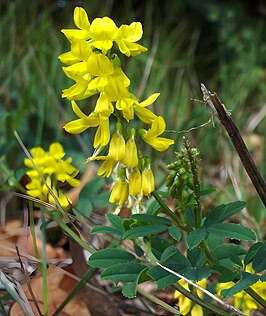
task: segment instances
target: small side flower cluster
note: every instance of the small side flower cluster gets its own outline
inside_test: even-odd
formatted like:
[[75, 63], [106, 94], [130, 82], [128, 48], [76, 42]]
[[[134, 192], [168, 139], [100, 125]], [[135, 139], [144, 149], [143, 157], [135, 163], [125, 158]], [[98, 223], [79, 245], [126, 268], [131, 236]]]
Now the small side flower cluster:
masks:
[[[60, 203], [62, 207], [67, 207], [71, 202], [64, 194], [62, 190], [58, 188], [58, 182], [66, 182], [72, 186], [75, 187], [79, 185], [80, 181], [74, 177], [78, 174], [78, 170], [71, 164], [72, 160], [69, 156], [66, 160], [62, 160], [65, 155], [64, 149], [60, 143], [52, 143], [47, 153], [42, 147], [35, 147], [30, 150], [33, 162], [27, 158], [24, 160], [24, 164], [31, 169], [25, 173], [30, 177], [30, 182], [26, 186], [26, 193], [30, 196], [38, 198], [42, 201], [47, 202], [56, 206], [56, 201], [49, 191], [49, 189], [52, 190], [53, 194]], [[40, 174], [45, 181], [45, 184], [41, 178]]]
[[[231, 297], [233, 298], [234, 306], [242, 311], [245, 315], [249, 316], [253, 315], [253, 312], [251, 312], [260, 308], [260, 305], [248, 294], [243, 290], [243, 291], [239, 292]], [[252, 285], [251, 288], [265, 300], [266, 298], [266, 292], [265, 283], [260, 280], [259, 281]], [[217, 286], [216, 290], [219, 297], [221, 296], [221, 292], [223, 289], [227, 289], [231, 287], [236, 284], [233, 282], [224, 282], [226, 283], [221, 283], [217, 284]], [[246, 272], [253, 274], [256, 272], [253, 269], [251, 264], [249, 264], [246, 268]]]
[[[122, 70], [120, 60], [117, 54], [112, 51], [114, 49], [128, 57], [135, 56], [147, 50], [144, 46], [135, 43], [141, 39], [143, 32], [141, 22], [134, 22], [129, 25], [122, 25], [118, 28], [114, 21], [108, 17], [96, 18], [90, 24], [86, 11], [80, 7], [76, 7], [74, 11], [74, 23], [78, 29], [63, 29], [62, 31], [71, 44], [71, 50], [60, 55], [59, 59], [67, 66], [62, 68], [67, 76], [75, 81], [73, 85], [63, 91], [62, 97], [68, 98], [71, 102], [72, 108], [78, 119], [67, 123], [64, 127], [67, 132], [74, 134], [79, 134], [90, 128], [97, 128], [93, 144], [95, 152], [87, 161], [98, 160], [103, 161], [97, 174], [108, 178], [116, 169], [116, 178], [110, 198], [110, 201], [121, 205], [125, 203], [129, 196], [148, 196], [154, 191], [154, 178], [151, 168], [151, 162], [149, 158], [142, 155], [137, 145], [137, 137], [139, 136], [149, 145], [158, 151], [165, 151], [175, 141], [160, 136], [165, 130], [166, 126], [163, 117], [155, 115], [148, 107], [158, 98], [159, 93], [154, 93], [142, 102], [130, 91], [130, 80]], [[98, 95], [95, 107], [89, 115], [84, 114], [78, 106], [76, 101], [88, 98], [94, 95]], [[130, 122], [136, 117], [145, 124], [150, 124], [149, 128], [135, 129]], [[111, 132], [109, 123], [111, 117], [117, 120]], [[105, 152], [104, 156], [99, 154]]]

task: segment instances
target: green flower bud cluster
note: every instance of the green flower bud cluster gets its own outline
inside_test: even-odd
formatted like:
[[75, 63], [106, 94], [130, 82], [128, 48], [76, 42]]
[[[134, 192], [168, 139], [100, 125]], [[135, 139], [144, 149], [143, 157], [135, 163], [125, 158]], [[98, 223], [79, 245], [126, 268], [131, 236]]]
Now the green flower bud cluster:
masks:
[[191, 156], [194, 161], [198, 161], [199, 152], [194, 148], [190, 148], [190, 158], [188, 155], [188, 151], [185, 147], [180, 153], [176, 153], [177, 161], [174, 162], [168, 165], [167, 168], [170, 172], [166, 180], [166, 185], [168, 189], [171, 196], [172, 197], [178, 200], [178, 205], [184, 207], [190, 202], [191, 196], [191, 191], [194, 192], [195, 187], [194, 176], [191, 167], [191, 159], [190, 161]]

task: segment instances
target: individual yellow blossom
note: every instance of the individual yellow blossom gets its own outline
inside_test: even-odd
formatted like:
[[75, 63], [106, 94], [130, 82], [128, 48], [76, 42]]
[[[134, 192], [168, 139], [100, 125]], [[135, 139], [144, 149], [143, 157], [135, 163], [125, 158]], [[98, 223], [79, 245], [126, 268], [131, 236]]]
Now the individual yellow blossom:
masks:
[[90, 29], [91, 40], [92, 45], [96, 48], [100, 50], [106, 55], [107, 51], [111, 49], [113, 45], [113, 38], [115, 33], [117, 29], [117, 27], [114, 21], [108, 17], [104, 17], [102, 18], [97, 18], [92, 21]]
[[109, 119], [106, 117], [101, 117], [101, 122], [99, 125], [95, 134], [93, 146], [94, 146], [94, 148], [107, 146], [106, 145], [109, 143], [110, 138]]
[[81, 39], [85, 40], [89, 39], [90, 35], [90, 23], [86, 12], [83, 8], [79, 7], [76, 7], [74, 11], [73, 18], [75, 24], [79, 29], [80, 30], [74, 29], [65, 29], [61, 30], [62, 32], [68, 39], [71, 43], [74, 39]]
[[[234, 302], [234, 306], [239, 309], [248, 316], [252, 316], [252, 310], [257, 310], [260, 306], [254, 299], [243, 290], [243, 291], [239, 292], [232, 296]], [[266, 300], [266, 291], [265, 282], [263, 282], [259, 280], [259, 281], [252, 285], [251, 288], [257, 293], [265, 300]], [[231, 287], [236, 283], [233, 282], [227, 282], [223, 283], [218, 283], [216, 289], [217, 294], [220, 298], [221, 292], [223, 289], [227, 289]], [[252, 268], [251, 264], [250, 264], [246, 267], [246, 271], [250, 273], [254, 273], [254, 271]]]
[[120, 206], [124, 204], [127, 201], [129, 193], [129, 186], [127, 182], [121, 179], [118, 179], [115, 183], [110, 196], [109, 201], [112, 203], [116, 203]]
[[155, 185], [154, 176], [152, 171], [150, 167], [143, 169], [141, 176], [141, 195], [148, 196], [155, 190]]
[[[109, 147], [109, 151], [108, 155], [115, 160], [118, 161], [122, 160], [125, 156], [126, 155], [126, 151], [125, 140], [119, 129], [117, 129], [114, 133], [111, 139]], [[119, 124], [118, 122], [117, 125]]]
[[114, 168], [117, 163], [118, 162], [109, 156], [99, 156], [94, 158], [96, 159], [94, 160], [104, 160], [103, 164], [101, 166], [98, 171], [98, 175], [101, 176], [106, 177], [108, 178], [111, 174]]
[[72, 108], [74, 112], [79, 118], [79, 119], [69, 122], [64, 126], [64, 128], [68, 133], [73, 134], [79, 134], [83, 132], [90, 127], [96, 127], [100, 125], [102, 121], [101, 117], [96, 113], [91, 113], [90, 115], [86, 115], [86, 114], [82, 112], [75, 101], [72, 101], [71, 104], [72, 104]]
[[[193, 304], [193, 302], [188, 298], [181, 293], [177, 291], [175, 291], [174, 296], [174, 298], [178, 299], [178, 304], [180, 311], [181, 315], [187, 315], [189, 312], [191, 316], [203, 316], [203, 310], [201, 306], [197, 304]], [[200, 281], [195, 283], [205, 289], [207, 284], [207, 279], [205, 278]], [[180, 285], [182, 285], [185, 289], [189, 291], [189, 287], [187, 282], [182, 279], [178, 281]], [[197, 295], [201, 298], [203, 297], [204, 293], [198, 289], [196, 289]]]
[[120, 51], [125, 55], [128, 57], [130, 56], [134, 56], [138, 55], [142, 52], [148, 51], [146, 50], [148, 49], [141, 45], [134, 43], [136, 42], [142, 38], [143, 33], [142, 26], [140, 22], [133, 22], [129, 25], [123, 25], [118, 29], [114, 35], [114, 39], [118, 46]]
[[165, 131], [166, 126], [163, 117], [160, 116], [156, 118], [152, 124], [151, 128], [147, 131], [143, 129], [142, 128], [141, 135], [144, 141], [158, 151], [164, 151], [168, 149], [170, 145], [174, 144], [173, 140], [162, 137], [157, 137], [160, 135]]
[[131, 173], [130, 175], [129, 182], [129, 194], [133, 196], [135, 196], [139, 194], [141, 194], [141, 190], [142, 186], [141, 184], [142, 178], [139, 168], [134, 168]]
[[125, 155], [123, 159], [122, 158], [122, 163], [127, 167], [135, 167], [138, 165], [138, 161], [137, 146], [135, 142], [135, 138], [134, 133], [128, 140], [126, 143], [125, 148]]

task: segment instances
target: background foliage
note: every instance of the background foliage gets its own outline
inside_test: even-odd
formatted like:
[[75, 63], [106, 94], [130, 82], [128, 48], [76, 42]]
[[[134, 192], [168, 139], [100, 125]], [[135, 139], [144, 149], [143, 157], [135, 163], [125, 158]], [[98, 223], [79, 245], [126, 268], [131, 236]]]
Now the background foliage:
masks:
[[[62, 126], [71, 118], [69, 102], [61, 99], [61, 90], [71, 84], [63, 74], [60, 63], [57, 58], [60, 53], [67, 50], [67, 42], [59, 29], [72, 26], [72, 12], [76, 5], [84, 6], [92, 19], [98, 16], [110, 15], [118, 24], [139, 21], [143, 23], [144, 33], [142, 44], [151, 49], [132, 62], [127, 63], [125, 58], [126, 73], [130, 76], [136, 95], [143, 97], [157, 91], [162, 94], [155, 105], [157, 113], [165, 116], [170, 135], [176, 139], [176, 147], [166, 155], [160, 154], [156, 161], [157, 186], [163, 181], [164, 168], [161, 161], [168, 163], [181, 143], [183, 134], [177, 132], [203, 124], [209, 120], [210, 114], [202, 103], [189, 101], [192, 97], [202, 99], [198, 83], [204, 82], [209, 89], [217, 92], [232, 114], [240, 129], [243, 133], [261, 171], [265, 175], [265, 131], [266, 98], [265, 77], [266, 52], [265, 31], [265, 5], [263, 1], [205, 1], [201, 4], [197, 1], [106, 1], [35, 1], [30, 4], [21, 0], [1, 2], [0, 37], [1, 44], [0, 77], [0, 127], [1, 181], [3, 188], [19, 179], [24, 172], [22, 164], [24, 155], [14, 139], [13, 133], [16, 129], [28, 148], [41, 144], [44, 148], [53, 141], [61, 141], [69, 155], [75, 156], [75, 162], [82, 171], [86, 167], [83, 163], [84, 158], [91, 153], [91, 136], [88, 132], [81, 136], [70, 136], [63, 133]], [[265, 213], [242, 169], [229, 141], [216, 121], [216, 129], [211, 124], [186, 134], [192, 142], [201, 152], [203, 159], [204, 178], [220, 189], [212, 196], [217, 200], [223, 202], [237, 198], [248, 201], [249, 210], [260, 225], [265, 219]]]

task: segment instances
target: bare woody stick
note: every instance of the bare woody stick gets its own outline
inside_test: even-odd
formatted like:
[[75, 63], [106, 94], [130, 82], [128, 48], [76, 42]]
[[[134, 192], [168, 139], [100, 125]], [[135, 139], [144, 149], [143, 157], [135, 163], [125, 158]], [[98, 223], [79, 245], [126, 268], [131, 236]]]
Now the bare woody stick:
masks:
[[266, 207], [266, 185], [253, 160], [244, 142], [239, 130], [232, 119], [230, 113], [221, 102], [218, 97], [216, 93], [212, 93], [208, 91], [205, 85], [201, 84], [201, 88], [203, 95], [204, 100], [211, 109], [214, 115], [218, 116], [219, 119], [225, 128], [243, 164], [245, 169], [249, 176], [253, 184], [265, 207]]

